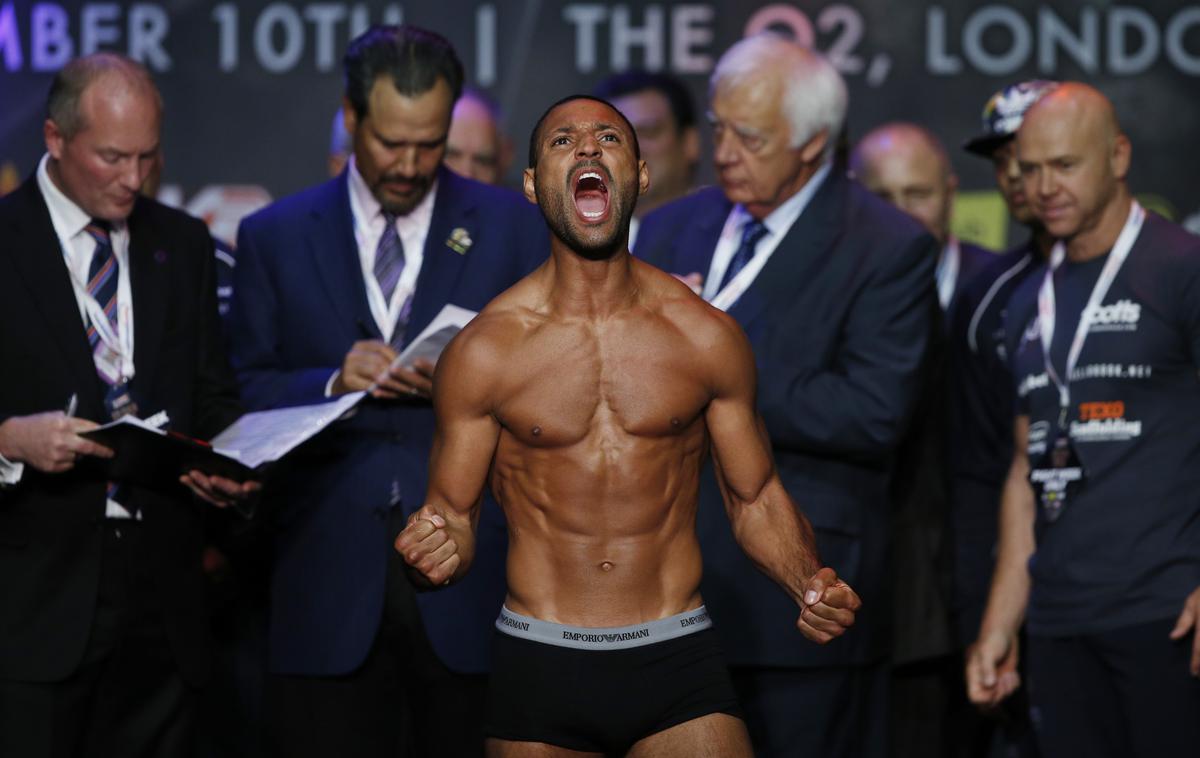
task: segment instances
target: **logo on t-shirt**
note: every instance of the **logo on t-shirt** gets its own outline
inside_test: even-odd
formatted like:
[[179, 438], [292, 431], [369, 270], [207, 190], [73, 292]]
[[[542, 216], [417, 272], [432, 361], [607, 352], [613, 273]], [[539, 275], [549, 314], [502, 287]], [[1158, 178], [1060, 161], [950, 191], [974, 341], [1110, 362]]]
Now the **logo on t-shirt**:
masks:
[[1142, 422], [1125, 418], [1125, 402], [1117, 400], [1079, 403], [1079, 419], [1070, 423], [1070, 435], [1073, 439], [1083, 442], [1116, 441], [1126, 441], [1142, 436]]
[[1028, 374], [1019, 384], [1017, 389], [1018, 397], [1023, 398], [1029, 394], [1033, 390], [1049, 387], [1050, 381], [1048, 373], [1043, 371], [1037, 374]]
[[1086, 311], [1084, 315], [1089, 325], [1089, 332], [1136, 331], [1141, 311], [1141, 305], [1127, 298], [1108, 305], [1097, 306]]

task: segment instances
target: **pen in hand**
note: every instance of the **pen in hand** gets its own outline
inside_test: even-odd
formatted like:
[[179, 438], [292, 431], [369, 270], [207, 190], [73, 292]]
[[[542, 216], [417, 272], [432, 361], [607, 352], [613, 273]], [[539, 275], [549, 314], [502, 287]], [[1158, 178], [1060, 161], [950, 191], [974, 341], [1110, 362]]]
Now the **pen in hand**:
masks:
[[77, 393], [72, 393], [70, 396], [64, 409], [64, 415], [69, 418], [74, 416], [77, 410], [78, 402], [78, 397]]

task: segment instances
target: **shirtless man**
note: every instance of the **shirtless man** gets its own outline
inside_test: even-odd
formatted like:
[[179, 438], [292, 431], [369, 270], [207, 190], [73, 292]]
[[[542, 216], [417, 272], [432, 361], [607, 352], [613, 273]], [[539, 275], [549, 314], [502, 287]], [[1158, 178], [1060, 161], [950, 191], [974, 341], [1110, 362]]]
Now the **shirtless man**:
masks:
[[481, 491], [489, 481], [509, 521], [508, 595], [499, 620], [487, 732], [489, 756], [531, 756], [627, 753], [631, 756], [749, 756], [750, 743], [700, 595], [701, 558], [694, 528], [701, 463], [711, 447], [734, 534], [743, 550], [797, 602], [799, 632], [822, 644], [851, 626], [860, 598], [829, 568], [820, 568], [810, 525], [786, 494], [773, 466], [768, 441], [755, 410], [755, 364], [747, 340], [734, 321], [696, 296], [685, 284], [627, 254], [627, 234], [636, 198], [649, 186], [649, 176], [628, 121], [606, 102], [579, 95], [553, 105], [535, 127], [524, 182], [526, 196], [539, 205], [553, 233], [550, 260], [490, 304], [447, 348], [436, 370], [434, 400], [438, 420], [427, 499], [395, 543], [420, 580], [436, 586], [460, 579], [470, 566]]

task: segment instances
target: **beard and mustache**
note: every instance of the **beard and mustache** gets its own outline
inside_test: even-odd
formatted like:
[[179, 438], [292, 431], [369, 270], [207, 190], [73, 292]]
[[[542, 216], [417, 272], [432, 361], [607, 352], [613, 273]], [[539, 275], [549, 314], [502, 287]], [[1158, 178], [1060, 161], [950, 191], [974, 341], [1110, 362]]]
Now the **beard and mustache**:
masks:
[[[623, 187], [616, 184], [610, 171], [598, 161], [578, 161], [569, 170], [560, 190], [554, 187], [553, 180], [535, 181], [535, 195], [540, 209], [552, 233], [579, 256], [592, 260], [602, 260], [610, 257], [624, 247], [637, 198], [637, 174]], [[603, 224], [585, 225], [580, 223], [574, 204], [575, 187], [572, 180], [581, 169], [591, 169], [604, 174], [608, 193], [609, 217]]]

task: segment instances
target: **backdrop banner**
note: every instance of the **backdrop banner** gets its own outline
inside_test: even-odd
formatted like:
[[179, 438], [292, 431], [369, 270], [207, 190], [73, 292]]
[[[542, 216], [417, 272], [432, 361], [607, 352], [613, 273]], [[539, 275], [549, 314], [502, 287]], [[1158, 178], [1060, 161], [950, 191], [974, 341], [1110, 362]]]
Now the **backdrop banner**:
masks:
[[[423, 0], [416, 2], [273, 1], [211, 2], [184, 0], [91, 2], [0, 0], [0, 193], [9, 190], [30, 174], [43, 151], [44, 98], [53, 73], [73, 56], [100, 50], [119, 51], [147, 64], [165, 99], [163, 199], [207, 219], [218, 236], [232, 240], [239, 217], [262, 204], [324, 178], [330, 125], [341, 98], [341, 58], [347, 41], [372, 23], [404, 21], [434, 29], [452, 40], [465, 64], [468, 82], [494, 95], [504, 112], [504, 130], [515, 140], [517, 160], [507, 179], [516, 185], [531, 125], [549, 103], [571, 92], [585, 92], [609, 74], [632, 67], [677, 74], [689, 85], [703, 114], [708, 76], [721, 52], [744, 35], [772, 27], [824, 52], [844, 74], [850, 86], [849, 136], [852, 141], [880, 123], [897, 119], [921, 122], [946, 142], [961, 180], [956, 226], [962, 235], [999, 248], [1012, 241], [989, 164], [957, 148], [978, 131], [981, 107], [993, 92], [1011, 82], [1032, 78], [1077, 79], [1096, 85], [1112, 99], [1135, 150], [1130, 184], [1146, 205], [1176, 219], [1200, 225], [1200, 149], [1200, 4], [1146, 0], [1135, 5], [1105, 2], [1027, 2], [975, 3], [868, 0], [848, 2], [564, 2], [560, 0]], [[699, 177], [701, 184], [713, 180], [706, 150]]]

